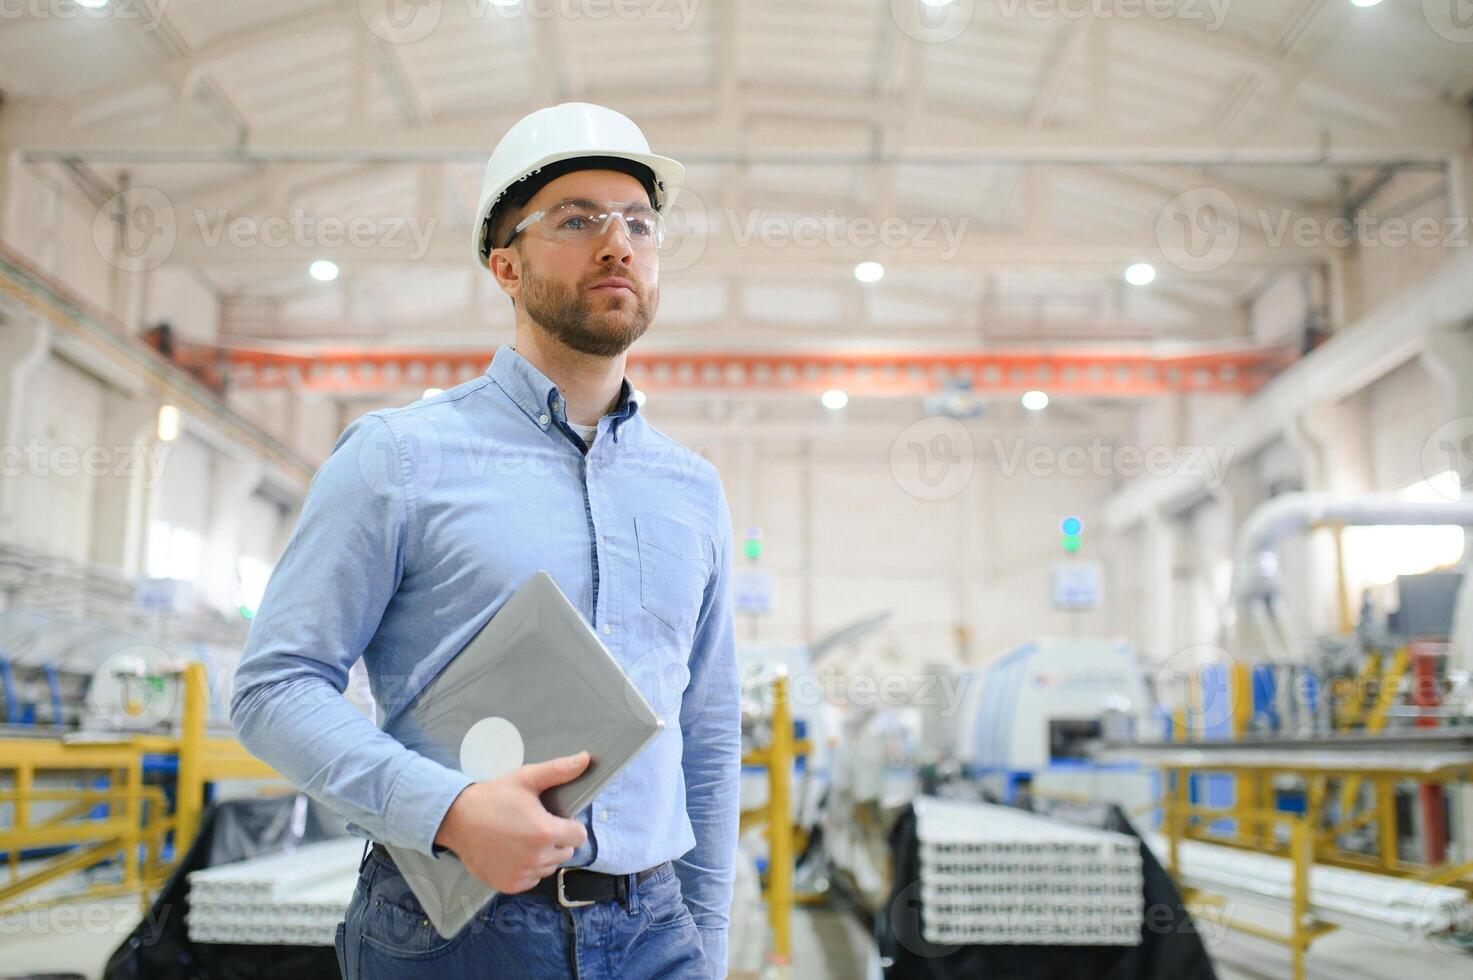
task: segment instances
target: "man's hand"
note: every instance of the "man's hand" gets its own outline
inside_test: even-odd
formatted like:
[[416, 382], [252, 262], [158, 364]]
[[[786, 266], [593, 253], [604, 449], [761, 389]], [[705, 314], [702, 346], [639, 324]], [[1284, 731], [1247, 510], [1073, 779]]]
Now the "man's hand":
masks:
[[588, 837], [580, 821], [556, 816], [546, 810], [539, 799], [540, 792], [578, 777], [588, 766], [589, 753], [583, 752], [521, 767], [497, 779], [474, 783], [460, 792], [443, 819], [434, 843], [451, 849], [473, 875], [501, 893], [514, 894], [529, 890], [541, 879], [553, 874]]

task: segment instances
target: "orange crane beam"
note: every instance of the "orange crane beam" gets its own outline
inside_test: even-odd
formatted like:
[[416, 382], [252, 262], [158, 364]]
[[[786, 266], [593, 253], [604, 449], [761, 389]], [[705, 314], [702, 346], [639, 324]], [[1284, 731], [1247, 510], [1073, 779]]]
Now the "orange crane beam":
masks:
[[[1009, 395], [1039, 387], [1053, 395], [1134, 398], [1183, 393], [1251, 393], [1293, 361], [1292, 350], [1276, 347], [1172, 353], [1102, 349], [1014, 350], [966, 352], [882, 351], [777, 351], [755, 352], [660, 350], [630, 352], [626, 373], [636, 386], [651, 391], [749, 392], [754, 391], [813, 392], [838, 387], [853, 395], [924, 395], [963, 382], [975, 393]], [[456, 350], [324, 347], [302, 352], [255, 348], [186, 345], [175, 352], [175, 359], [218, 388], [297, 389], [345, 394], [381, 392], [456, 384], [482, 373], [496, 351], [492, 348]]]

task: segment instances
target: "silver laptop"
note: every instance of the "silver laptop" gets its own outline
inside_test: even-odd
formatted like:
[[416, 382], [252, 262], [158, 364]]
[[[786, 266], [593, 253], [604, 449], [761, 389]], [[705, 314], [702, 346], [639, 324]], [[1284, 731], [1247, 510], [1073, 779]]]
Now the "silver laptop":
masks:
[[[580, 777], [542, 793], [542, 801], [549, 811], [562, 817], [575, 817], [665, 726], [550, 575], [541, 570], [530, 577], [415, 699], [396, 728], [396, 737], [413, 750], [480, 780], [495, 778], [519, 766], [588, 750], [592, 758]], [[439, 934], [453, 938], [494, 896], [496, 891], [472, 875], [449, 851], [436, 858], [398, 846], [386, 847]]]

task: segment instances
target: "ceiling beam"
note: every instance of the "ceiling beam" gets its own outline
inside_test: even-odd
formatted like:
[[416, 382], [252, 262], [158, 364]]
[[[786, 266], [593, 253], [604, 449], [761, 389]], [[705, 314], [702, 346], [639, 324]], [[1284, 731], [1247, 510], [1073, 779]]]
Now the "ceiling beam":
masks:
[[[1020, 163], [1090, 163], [1364, 165], [1398, 162], [1440, 162], [1469, 143], [1469, 123], [1462, 114], [1421, 103], [1408, 106], [1395, 129], [1329, 127], [1290, 121], [1260, 133], [1230, 138], [1210, 131], [1166, 127], [1156, 130], [1104, 126], [1041, 128], [1013, 122], [982, 119], [921, 105], [906, 127], [911, 136], [906, 147], [873, 147], [874, 103], [866, 114], [850, 120], [803, 118], [789, 95], [789, 117], [763, 119], [762, 125], [735, 131], [722, 127], [720, 114], [641, 117], [640, 124], [653, 147], [688, 164], [739, 163], [850, 166], [878, 163], [950, 166]], [[485, 161], [494, 137], [522, 117], [518, 109], [430, 121], [419, 127], [391, 128], [366, 124], [306, 129], [256, 127], [232, 140], [178, 121], [158, 127], [71, 129], [49, 102], [17, 98], [0, 111], [0, 144], [20, 152], [26, 160], [80, 159], [101, 161], [206, 162], [346, 160], [368, 162]], [[889, 106], [903, 113], [904, 101]]]

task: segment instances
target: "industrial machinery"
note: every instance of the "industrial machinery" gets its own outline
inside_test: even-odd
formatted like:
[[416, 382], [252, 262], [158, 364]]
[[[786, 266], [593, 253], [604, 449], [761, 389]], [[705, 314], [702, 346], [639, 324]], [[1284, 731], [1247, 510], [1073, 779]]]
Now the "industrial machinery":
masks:
[[1154, 715], [1144, 676], [1133, 649], [1122, 640], [1082, 639], [1038, 639], [968, 673], [956, 726], [956, 757], [967, 772], [998, 798], [1011, 801], [1025, 785], [1033, 792], [1067, 793], [1134, 808], [1150, 803], [1155, 793], [1152, 774], [1132, 764], [1104, 763], [1092, 756], [1092, 747], [1103, 740], [1126, 741], [1151, 730]]

